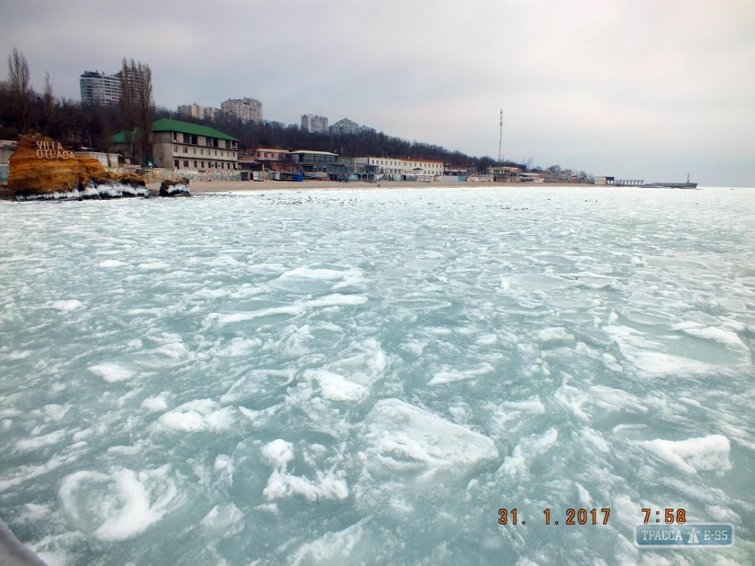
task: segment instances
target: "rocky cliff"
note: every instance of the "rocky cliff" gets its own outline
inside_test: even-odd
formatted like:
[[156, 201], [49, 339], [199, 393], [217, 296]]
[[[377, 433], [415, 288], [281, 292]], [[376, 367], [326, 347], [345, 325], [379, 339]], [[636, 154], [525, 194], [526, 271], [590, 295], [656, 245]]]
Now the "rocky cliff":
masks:
[[119, 174], [107, 172], [96, 159], [88, 157], [79, 157], [56, 141], [39, 135], [21, 136], [17, 148], [11, 156], [9, 161], [8, 188], [12, 197], [19, 200], [34, 199], [101, 198], [114, 198], [128, 196], [149, 196], [143, 177], [131, 173]]

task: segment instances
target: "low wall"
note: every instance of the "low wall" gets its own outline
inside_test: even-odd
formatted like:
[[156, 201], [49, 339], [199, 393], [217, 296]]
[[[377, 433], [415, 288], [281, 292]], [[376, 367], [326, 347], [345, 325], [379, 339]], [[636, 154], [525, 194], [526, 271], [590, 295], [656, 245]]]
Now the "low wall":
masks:
[[158, 183], [164, 180], [176, 181], [187, 177], [191, 181], [203, 182], [214, 181], [237, 181], [241, 180], [241, 175], [239, 171], [230, 171], [218, 170], [199, 172], [201, 171], [186, 169], [174, 169], [152, 168], [144, 171], [144, 176], [147, 183]]

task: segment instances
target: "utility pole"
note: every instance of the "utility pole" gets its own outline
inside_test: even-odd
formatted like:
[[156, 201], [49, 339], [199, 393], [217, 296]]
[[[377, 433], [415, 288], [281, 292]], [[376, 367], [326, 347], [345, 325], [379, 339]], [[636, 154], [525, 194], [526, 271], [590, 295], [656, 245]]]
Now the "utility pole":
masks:
[[500, 110], [499, 131], [499, 143], [498, 162], [499, 166], [501, 164], [502, 156], [502, 128], [503, 122], [502, 113], [502, 109]]

